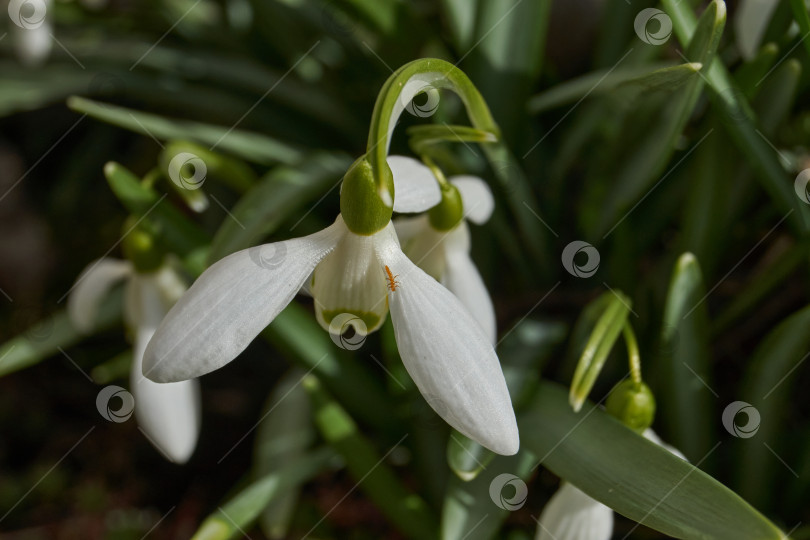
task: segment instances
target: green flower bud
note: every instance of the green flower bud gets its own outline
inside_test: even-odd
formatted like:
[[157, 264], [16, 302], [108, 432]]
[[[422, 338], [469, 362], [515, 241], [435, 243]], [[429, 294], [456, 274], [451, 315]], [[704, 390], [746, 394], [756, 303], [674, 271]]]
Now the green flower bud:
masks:
[[644, 383], [627, 379], [619, 384], [611, 393], [607, 400], [606, 405], [607, 412], [620, 420], [631, 429], [641, 432], [650, 427], [654, 418], [656, 405], [652, 390]]
[[428, 211], [429, 222], [434, 229], [438, 231], [448, 231], [453, 229], [460, 223], [464, 216], [464, 210], [461, 196], [457, 188], [448, 182], [441, 184], [441, 191], [442, 197], [441, 202]]
[[160, 247], [154, 235], [141, 222], [136, 225], [137, 221], [134, 216], [130, 216], [124, 223], [124, 235], [122, 243], [122, 250], [126, 258], [133, 263], [136, 270], [141, 273], [151, 272], [156, 270], [162, 265], [164, 257], [164, 252]]
[[384, 184], [378, 188], [371, 165], [365, 155], [354, 162], [345, 174], [341, 188], [340, 207], [342, 216], [347, 227], [355, 234], [369, 236], [385, 228], [390, 221], [393, 211], [394, 189], [392, 172], [384, 160], [381, 164], [384, 170], [380, 171]]

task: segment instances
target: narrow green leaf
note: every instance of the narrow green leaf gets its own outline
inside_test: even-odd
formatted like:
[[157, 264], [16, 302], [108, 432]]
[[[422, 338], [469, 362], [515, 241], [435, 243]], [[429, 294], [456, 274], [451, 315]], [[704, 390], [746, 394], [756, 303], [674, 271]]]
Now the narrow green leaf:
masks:
[[711, 368], [711, 352], [709, 334], [708, 315], [704, 298], [705, 293], [702, 273], [697, 260], [690, 252], [680, 256], [674, 268], [667, 296], [661, 330], [660, 367], [663, 388], [659, 400], [658, 410], [663, 414], [670, 442], [684, 453], [692, 461], [697, 462], [710, 451], [713, 433], [711, 420], [714, 416]]
[[723, 238], [727, 230], [727, 225], [732, 216], [732, 205], [729, 194], [739, 183], [739, 179], [727, 172], [737, 166], [739, 157], [733, 152], [727, 152], [727, 140], [723, 137], [718, 136], [714, 130], [719, 130], [719, 120], [712, 119], [713, 136], [709, 136], [703, 144], [695, 150], [695, 159], [686, 165], [685, 177], [688, 178], [689, 188], [681, 219], [681, 245], [679, 251], [688, 251], [695, 254], [706, 274], [710, 277], [724, 254], [723, 245]]
[[[638, 137], [626, 158], [618, 161], [619, 171], [610, 171], [610, 176], [615, 179], [611, 188], [602, 195], [606, 198], [598, 204], [602, 214], [596, 224], [598, 234], [609, 233], [632, 205], [648, 192], [652, 182], [661, 176], [674, 152], [678, 141], [696, 105], [704, 84], [704, 78], [712, 62], [724, 28], [726, 17], [725, 3], [715, 1], [710, 4], [702, 14], [695, 31], [686, 48], [685, 59], [702, 65], [702, 76], [689, 78], [678, 93], [671, 97], [658, 97], [660, 116], [651, 122], [646, 116], [641, 120], [640, 114], [649, 115], [649, 110], [639, 109], [639, 113], [628, 116], [625, 124], [630, 131], [636, 132], [640, 121], [645, 127], [643, 134]], [[619, 137], [620, 151], [629, 145], [624, 137]]]
[[476, 14], [478, 10], [478, 0], [441, 0], [441, 5], [457, 50], [462, 51], [468, 51], [473, 43], [476, 19]]
[[740, 440], [738, 446], [741, 452], [741, 464], [747, 473], [741, 476], [740, 493], [755, 504], [765, 504], [772, 495], [769, 488], [782, 466], [772, 453], [783, 454], [787, 449], [784, 439], [785, 418], [791, 409], [795, 399], [793, 389], [798, 381], [797, 368], [808, 360], [808, 350], [810, 346], [810, 307], [805, 307], [784, 320], [762, 340], [754, 352], [745, 375], [741, 400], [753, 406], [759, 414], [757, 429], [753, 435]]
[[312, 400], [316, 424], [325, 440], [342, 456], [350, 473], [360, 487], [401, 532], [412, 538], [424, 539], [434, 537], [436, 528], [434, 521], [425, 502], [417, 495], [408, 491], [385, 462], [385, 458], [394, 448], [389, 449], [387, 454], [380, 456], [373, 444], [359, 432], [354, 421], [339, 404], [329, 396], [316, 377], [307, 374], [303, 383]]
[[776, 68], [761, 84], [761, 89], [752, 105], [757, 117], [760, 121], [761, 130], [766, 136], [771, 137], [776, 133], [777, 129], [785, 120], [792, 109], [798, 90], [802, 72], [801, 63], [795, 59], [789, 59]]
[[250, 162], [268, 165], [279, 163], [293, 164], [299, 161], [302, 156], [301, 151], [291, 146], [266, 136], [255, 133], [197, 122], [167, 118], [153, 114], [90, 100], [74, 96], [67, 99], [67, 106], [76, 111], [87, 114], [99, 120], [151, 137], [155, 137], [162, 140], [175, 139], [186, 139], [233, 154]]
[[334, 450], [323, 448], [299, 458], [282, 470], [275, 471], [252, 483], [222, 506], [214, 513], [205, 519], [198, 530], [192, 538], [196, 540], [225, 540], [242, 537], [245, 530], [250, 528], [263, 508], [288, 492], [291, 488], [301, 485], [325, 469], [328, 464], [335, 456]]
[[[34, 365], [58, 353], [60, 348], [66, 349], [79, 343], [85, 336], [73, 326], [66, 312], [60, 311], [34, 324], [21, 335], [11, 339], [0, 346], [0, 377], [8, 374]], [[122, 311], [122, 294], [120, 290], [115, 290], [102, 301], [96, 316], [96, 329], [101, 330], [113, 327], [120, 323]]]
[[498, 2], [480, 2], [475, 28], [474, 47], [462, 53], [467, 60], [470, 75], [477, 83], [482, 94], [491, 107], [494, 117], [503, 131], [506, 140], [513, 144], [528, 120], [523, 109], [513, 105], [525, 103], [542, 68], [552, 2], [548, 0], [537, 0], [530, 2], [511, 0]]
[[128, 349], [115, 356], [110, 360], [95, 367], [91, 370], [90, 375], [94, 382], [99, 385], [106, 385], [118, 380], [127, 380], [131, 374], [132, 354], [132, 349]]
[[513, 218], [516, 222], [524, 246], [538, 265], [538, 272], [545, 274], [549, 274], [549, 265], [542, 263], [550, 259], [545, 255], [548, 248], [549, 236], [548, 232], [531, 211], [537, 212], [539, 207], [532, 189], [522, 168], [504, 143], [486, 144], [481, 147], [487, 157], [497, 181], [498, 186], [505, 197]]
[[740, 66], [734, 73], [734, 78], [739, 87], [746, 97], [750, 99], [755, 96], [759, 88], [757, 84], [772, 68], [777, 59], [779, 48], [775, 43], [768, 43], [763, 45], [756, 57], [752, 60]]
[[587, 494], [625, 516], [644, 525], [676, 538], [699, 539], [775, 540], [785, 538], [780, 530], [736, 494], [691, 464], [680, 459], [629, 429], [589, 402], [580, 413], [573, 412], [568, 405], [565, 389], [554, 383], [543, 383], [533, 403], [518, 419], [522, 447], [540, 457], [540, 462], [557, 475], [575, 485]]
[[4, 117], [13, 113], [38, 109], [48, 105], [62, 101], [68, 95], [85, 91], [93, 80], [93, 74], [76, 69], [72, 66], [49, 65], [47, 69], [38, 69], [34, 70], [21, 66], [15, 60], [7, 60], [0, 63], [0, 70], [3, 74], [3, 84], [0, 90], [0, 117]]
[[389, 399], [381, 388], [381, 384], [359, 363], [356, 356], [340, 354], [341, 350], [330, 338], [328, 333], [320, 327], [308, 310], [293, 302], [284, 309], [261, 334], [282, 350], [291, 353], [305, 369], [312, 370], [349, 410], [360, 419], [381, 429], [397, 433], [396, 416]]
[[[253, 477], [258, 479], [283, 470], [295, 462], [315, 440], [315, 432], [310, 415], [309, 399], [301, 384], [305, 372], [298, 369], [291, 369], [279, 382], [269, 398], [256, 433], [253, 464]], [[261, 512], [260, 522], [263, 530], [268, 537], [278, 539], [287, 537], [291, 519], [297, 503], [300, 489], [293, 487], [267, 505]]]
[[627, 320], [630, 310], [630, 299], [620, 292], [609, 292], [610, 300], [598, 320], [587, 342], [577, 365], [570, 388], [569, 400], [572, 407], [575, 411], [579, 411], [589, 394]]
[[681, 85], [697, 75], [703, 66], [700, 62], [673, 65], [669, 61], [660, 63], [616, 68], [612, 70], [599, 70], [567, 81], [531, 98], [528, 103], [528, 111], [533, 114], [576, 102], [587, 96], [596, 96], [608, 94], [619, 89], [632, 89], [638, 91], [662, 91], [673, 92], [680, 89]]
[[[713, 62], [705, 74], [710, 90], [710, 97], [714, 106], [727, 121], [726, 127], [733, 140], [754, 171], [762, 186], [782, 212], [791, 214], [790, 220], [804, 236], [810, 233], [810, 207], [802, 202], [794, 193], [791, 175], [780, 162], [776, 153], [762, 136], [751, 119], [750, 108], [740, 92], [735, 89], [730, 76], [722, 62]], [[677, 0], [661, 0], [673, 23], [673, 27], [681, 44], [688, 42], [695, 31], [695, 18], [688, 3]]]
[[254, 245], [276, 230], [284, 220], [320, 194], [327, 193], [338, 185], [343, 175], [351, 164], [350, 157], [339, 153], [316, 152], [305, 156], [301, 163], [293, 166], [281, 166], [273, 170], [243, 196], [231, 211], [233, 219], [224, 220], [211, 245], [210, 261], [216, 261], [231, 253]]

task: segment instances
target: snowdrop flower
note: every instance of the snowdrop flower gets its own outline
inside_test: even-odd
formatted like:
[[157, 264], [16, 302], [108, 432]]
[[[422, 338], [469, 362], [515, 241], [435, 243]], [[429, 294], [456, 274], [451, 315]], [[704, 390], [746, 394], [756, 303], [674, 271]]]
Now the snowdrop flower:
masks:
[[454, 295], [409, 260], [402, 251], [391, 218], [392, 212], [421, 212], [440, 202], [437, 182], [408, 181], [398, 170], [397, 162], [381, 171], [384, 185], [379, 186], [366, 155], [349, 167], [341, 187], [341, 213], [330, 227], [305, 237], [253, 247], [228, 256], [208, 268], [166, 316], [149, 344], [144, 361], [144, 374], [156, 382], [174, 382], [190, 379], [216, 370], [234, 359], [276, 317], [306, 283], [315, 303], [316, 318], [325, 330], [341, 335], [349, 323], [360, 336], [379, 328], [390, 310], [396, 340], [403, 363], [421, 392], [444, 420], [462, 433], [498, 453], [508, 455], [518, 452], [518, 430], [505, 381], [492, 344], [472, 315]]
[[[614, 519], [612, 509], [590, 497], [572, 484], [564, 481], [561, 486], [546, 505], [543, 510], [538, 521], [536, 540], [609, 540], [612, 536]], [[662, 442], [652, 429], [648, 428], [642, 433], [644, 437], [667, 450], [682, 459], [686, 459], [677, 449]]]
[[12, 31], [13, 46], [17, 56], [22, 63], [29, 66], [37, 66], [43, 63], [49, 57], [52, 46], [52, 37], [53, 29], [50, 11], [52, 7], [52, 0], [10, 0], [8, 4], [8, 14], [13, 24]]
[[470, 256], [470, 236], [467, 220], [480, 225], [488, 221], [494, 208], [494, 199], [486, 183], [482, 179], [472, 176], [456, 176], [445, 180], [437, 169], [433, 171], [425, 165], [409, 158], [394, 156], [388, 159], [396, 178], [397, 174], [411, 181], [429, 182], [438, 180], [442, 184], [443, 201], [428, 213], [417, 217], [395, 219], [394, 224], [405, 253], [421, 268], [455, 294], [477, 321], [492, 344], [496, 343], [496, 320], [492, 301], [481, 277]]
[[[131, 262], [108, 258], [102, 258], [89, 265], [78, 279], [68, 300], [68, 313], [73, 324], [81, 331], [88, 333], [93, 330], [96, 314], [103, 299], [115, 284], [125, 280], [124, 316], [126, 324], [133, 334], [133, 358], [130, 377], [130, 388], [134, 398], [136, 419], [152, 444], [172, 462], [186, 463], [196, 447], [201, 421], [199, 382], [195, 379], [171, 384], [157, 384], [142, 375], [144, 352], [158, 325], [170, 308], [187, 288], [175, 271], [161, 260], [148, 264], [146, 270]], [[139, 234], [135, 231], [130, 236]]]

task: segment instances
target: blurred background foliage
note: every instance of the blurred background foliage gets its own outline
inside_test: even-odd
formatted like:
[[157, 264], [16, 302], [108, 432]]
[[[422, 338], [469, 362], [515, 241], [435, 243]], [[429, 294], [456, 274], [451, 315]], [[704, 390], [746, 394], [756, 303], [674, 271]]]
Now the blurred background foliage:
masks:
[[[481, 90], [516, 160], [490, 162], [476, 144], [444, 144], [439, 153], [447, 172], [468, 171], [490, 180], [499, 205], [489, 226], [473, 228], [473, 254], [494, 299], [502, 341], [498, 348], [513, 396], [537, 422], [558, 417], [531, 409], [560, 392], [538, 377], [568, 385], [598, 310], [585, 308], [607, 291], [622, 291], [632, 303], [627, 316], [639, 338], [644, 375], [658, 398], [657, 433], [795, 538], [808, 537], [810, 486], [809, 364], [808, 253], [810, 207], [794, 194], [793, 178], [810, 164], [808, 14], [802, 1], [779, 2], [751, 59], [741, 57], [736, 2], [728, 4], [728, 23], [693, 29], [706, 4], [689, 0], [662, 2], [675, 30], [662, 44], [645, 43], [633, 29], [636, 15], [654, 2], [599, 1], [189, 0], [171, 1], [57, 1], [48, 10], [53, 24], [50, 58], [36, 67], [20, 63], [12, 21], [0, 16], [0, 308], [0, 427], [0, 528], [11, 538], [179, 538], [191, 536], [203, 521], [220, 536], [240, 535], [216, 509], [240, 519], [250, 537], [414, 538], [440, 525], [447, 538], [533, 536], [534, 519], [559, 482], [528, 453], [487, 462], [488, 472], [508, 471], [529, 480], [529, 499], [520, 511], [498, 513], [486, 493], [451, 472], [475, 468], [442, 424], [407, 380], [387, 325], [354, 353], [338, 350], [315, 323], [306, 299], [295, 302], [238, 361], [203, 380], [204, 424], [198, 451], [184, 468], [165, 462], [132, 423], [104, 424], [94, 407], [99, 385], [126, 382], [128, 349], [112, 297], [99, 333], [82, 339], [64, 318], [64, 296], [87, 263], [106, 254], [121, 256], [117, 247], [127, 214], [141, 215], [166, 191], [155, 224], [192, 279], [210, 261], [258, 242], [304, 235], [330, 223], [339, 210], [337, 184], [348, 165], [365, 150], [366, 130], [377, 93], [392, 70], [417, 57], [434, 56], [458, 64]], [[136, 183], [184, 148], [205, 157], [208, 209], [196, 216], [164, 177], [151, 192]], [[442, 92], [440, 108], [427, 119], [405, 114], [393, 137], [392, 153], [409, 154], [407, 127], [426, 123], [468, 124], [457, 97]], [[754, 438], [734, 438], [720, 423], [724, 407], [737, 399], [753, 404], [761, 414], [761, 428]], [[600, 252], [599, 270], [586, 280], [567, 273], [559, 254], [573, 240], [586, 240]], [[616, 346], [591, 394], [598, 402], [626, 372], [624, 345]], [[615, 537], [658, 538], [661, 534], [619, 517]], [[282, 413], [256, 423], [289, 389], [297, 389]], [[378, 471], [355, 491], [356, 481], [384, 456]], [[112, 160], [126, 167], [104, 176], [104, 165]], [[538, 435], [521, 423], [524, 445]], [[328, 363], [296, 384], [326, 354]], [[293, 432], [292, 447], [273, 443]]]

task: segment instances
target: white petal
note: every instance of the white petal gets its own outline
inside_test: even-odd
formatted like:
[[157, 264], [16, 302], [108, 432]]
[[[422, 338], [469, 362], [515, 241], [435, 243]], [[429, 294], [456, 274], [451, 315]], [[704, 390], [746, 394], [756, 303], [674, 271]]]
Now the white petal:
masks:
[[403, 246], [420, 234], [424, 233], [430, 226], [427, 215], [420, 215], [413, 217], [398, 217], [392, 221], [399, 241]]
[[442, 279], [445, 273], [446, 262], [445, 253], [445, 241], [449, 236], [448, 232], [435, 230], [429, 223], [428, 217], [423, 215], [415, 218], [398, 218], [395, 222], [398, 236], [402, 245], [402, 250], [416, 265], [438, 281]]
[[341, 236], [349, 231], [339, 216], [333, 226], [306, 237], [255, 247], [235, 253], [219, 261], [206, 270], [172, 309], [161, 324], [146, 351], [144, 362], [144, 374], [155, 382], [174, 382], [198, 377], [221, 367], [235, 358], [281, 311], [293, 298], [319, 261], [331, 251]]
[[778, 0], [740, 0], [734, 22], [735, 36], [737, 46], [744, 59], [750, 60], [756, 57], [761, 42], [775, 9], [778, 4]]
[[176, 463], [185, 463], [191, 456], [196, 446], [200, 427], [201, 415], [199, 383], [196, 379], [174, 383], [160, 384], [152, 381], [143, 376], [142, 371], [144, 352], [158, 325], [166, 312], [166, 306], [162, 291], [158, 289], [153, 276], [144, 277], [137, 276], [133, 279], [137, 284], [133, 289], [137, 290], [139, 305], [138, 311], [142, 319], [136, 331], [131, 372], [131, 388], [135, 402], [135, 412], [139, 425], [152, 444], [170, 460]]
[[[448, 248], [444, 250], [447, 260], [445, 272], [442, 282], [462, 303], [482, 328], [490, 342], [494, 345], [497, 337], [496, 320], [493, 304], [482, 278], [466, 250]], [[450, 236], [466, 234], [466, 224], [462, 223], [458, 228], [451, 232]], [[449, 241], [448, 246], [453, 245]]]
[[386, 263], [394, 273], [399, 275], [396, 290], [389, 293], [389, 303], [396, 340], [404, 365], [427, 401], [445, 421], [457, 430], [495, 452], [505, 455], [515, 454], [519, 447], [518, 430], [509, 394], [495, 351], [479, 326], [455, 296], [415, 266], [402, 252], [389, 254]]
[[387, 275], [376, 254], [379, 247], [391, 244], [398, 249], [397, 237], [390, 221], [386, 228], [370, 236], [362, 236], [349, 232], [343, 235], [335, 249], [316, 267], [312, 280], [311, 291], [314, 301], [316, 317], [323, 328], [332, 334], [341, 335], [351, 326], [361, 337], [378, 329], [384, 322], [388, 312], [387, 293]]
[[459, 190], [464, 208], [464, 214], [467, 220], [480, 225], [488, 221], [491, 216], [494, 209], [494, 199], [491, 191], [487, 183], [480, 178], [473, 176], [453, 176], [448, 180]]
[[536, 540], [609, 540], [612, 536], [614, 516], [611, 509], [588, 496], [570, 483], [565, 482], [545, 506], [538, 521]]
[[426, 211], [441, 202], [441, 192], [437, 180], [427, 166], [415, 159], [403, 156], [389, 156], [387, 161], [393, 175], [395, 194], [394, 211], [402, 213], [413, 213]]
[[93, 330], [96, 316], [101, 303], [114, 285], [132, 273], [132, 266], [130, 262], [109, 258], [102, 258], [91, 263], [79, 276], [68, 298], [67, 309], [70, 320], [77, 329], [88, 334]]
[[648, 428], [644, 431], [643, 436], [652, 442], [663, 448], [682, 460], [689, 461], [677, 448], [662, 441], [662, 439], [650, 428]]

